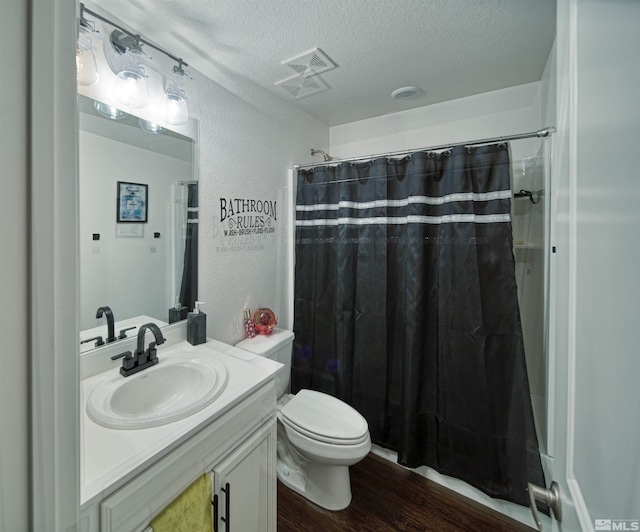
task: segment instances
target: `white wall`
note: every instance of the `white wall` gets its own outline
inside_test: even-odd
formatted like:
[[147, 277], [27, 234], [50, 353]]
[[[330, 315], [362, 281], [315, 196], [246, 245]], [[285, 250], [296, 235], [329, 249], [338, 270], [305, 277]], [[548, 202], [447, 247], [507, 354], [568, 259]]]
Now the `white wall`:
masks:
[[[252, 310], [262, 306], [272, 308], [282, 322], [286, 321], [288, 305], [283, 296], [287, 263], [282, 248], [285, 225], [283, 194], [289, 168], [297, 162], [308, 160], [310, 147], [328, 144], [328, 128], [304, 114], [282, 109], [283, 103], [270, 100], [265, 94], [255, 105], [203, 76], [194, 77], [193, 93], [199, 104], [200, 141], [199, 152], [200, 169], [199, 298], [206, 303], [204, 309], [208, 317], [208, 335], [225, 342], [234, 343], [243, 337], [242, 311], [246, 306]], [[232, 237], [223, 236], [229, 221], [221, 222], [220, 198], [242, 198], [276, 202], [276, 219], [271, 219], [275, 233]]]
[[[142, 315], [168, 322], [168, 310], [174, 303], [175, 286], [171, 277], [172, 251], [172, 189], [179, 180], [190, 180], [192, 175], [191, 164], [180, 159], [85, 131], [80, 129], [80, 261], [81, 265], [80, 292], [80, 330], [88, 329], [105, 323], [104, 317], [96, 321], [95, 315], [97, 308], [104, 305], [110, 306], [117, 321]], [[148, 184], [148, 224], [130, 224], [141, 231], [141, 236], [118, 236], [120, 226], [116, 223], [117, 181]], [[91, 238], [94, 233], [100, 233], [100, 239], [95, 241]], [[154, 238], [154, 232], [160, 233], [160, 238]], [[92, 118], [83, 116], [82, 121]]]
[[[360, 121], [330, 128], [330, 155], [341, 158], [412, 149], [519, 133], [540, 129], [540, 82], [523, 85], [486, 93]], [[536, 153], [539, 142], [534, 140], [514, 143], [512, 147], [514, 158]]]
[[592, 0], [569, 0], [558, 3], [557, 32], [557, 107], [558, 133], [554, 141], [554, 175], [558, 177], [553, 207], [556, 214], [551, 243], [558, 248], [553, 260], [552, 308], [559, 309], [552, 319], [555, 356], [555, 473], [563, 494], [564, 530], [593, 530], [596, 519], [610, 519], [612, 529], [635, 529], [640, 519], [640, 474], [638, 446], [640, 439], [640, 404], [637, 389], [640, 361], [637, 333], [640, 286], [637, 278], [640, 186], [637, 169], [637, 147], [640, 140], [640, 112], [636, 88], [640, 80], [637, 58], [640, 53], [640, 35], [636, 29], [640, 14], [640, 2], [617, 0], [605, 3]]
[[557, 81], [557, 45], [555, 41], [551, 50], [540, 83], [540, 91], [541, 95], [540, 110], [541, 124], [544, 126], [555, 126], [557, 119], [557, 103], [556, 99]]
[[633, 519], [640, 520], [640, 466], [638, 448], [640, 437], [640, 402], [637, 391], [640, 374], [640, 349], [638, 341], [638, 325], [640, 286], [638, 278], [640, 219], [639, 211], [640, 187], [636, 154], [640, 145], [640, 106], [638, 101], [640, 42], [640, 2], [617, 0], [605, 3], [594, 0], [578, 1], [576, 14], [577, 84], [575, 107], [575, 201], [575, 335], [575, 452], [573, 470], [592, 518]]
[[0, 336], [2, 340], [0, 351], [0, 532], [28, 531], [29, 517], [29, 389], [28, 385], [29, 363], [28, 321], [29, 311], [26, 304], [29, 297], [28, 254], [29, 244], [28, 221], [28, 148], [29, 138], [28, 119], [28, 73], [29, 55], [28, 50], [29, 6], [27, 1], [14, 1], [3, 4], [0, 20], [0, 49], [14, 51], [0, 56], [0, 69], [13, 75], [0, 75], [0, 93], [6, 96], [0, 99], [0, 114], [3, 118], [0, 130], [0, 240], [0, 300], [7, 302], [0, 314]]

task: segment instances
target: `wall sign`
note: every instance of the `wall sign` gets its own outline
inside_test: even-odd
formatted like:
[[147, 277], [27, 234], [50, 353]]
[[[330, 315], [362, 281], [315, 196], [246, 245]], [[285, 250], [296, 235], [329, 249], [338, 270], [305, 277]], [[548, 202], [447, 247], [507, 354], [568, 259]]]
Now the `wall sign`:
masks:
[[268, 235], [275, 234], [277, 219], [277, 202], [273, 200], [249, 198], [219, 198], [220, 214], [218, 228], [215, 235], [221, 238], [221, 245], [216, 247], [218, 252], [257, 250], [263, 249], [265, 239]]

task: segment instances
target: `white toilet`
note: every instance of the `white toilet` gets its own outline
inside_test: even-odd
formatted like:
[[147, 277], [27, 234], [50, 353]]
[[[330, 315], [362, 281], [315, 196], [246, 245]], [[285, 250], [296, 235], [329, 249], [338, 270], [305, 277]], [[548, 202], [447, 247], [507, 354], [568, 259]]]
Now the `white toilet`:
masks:
[[349, 467], [363, 459], [371, 449], [371, 441], [366, 420], [353, 408], [333, 396], [310, 390], [301, 390], [295, 395], [287, 394], [291, 372], [293, 332], [275, 328], [270, 336], [259, 336], [241, 341], [237, 347], [284, 364], [284, 368], [276, 375], [278, 402], [277, 476], [284, 484], [321, 507], [331, 510], [342, 510], [350, 504], [351, 494]]

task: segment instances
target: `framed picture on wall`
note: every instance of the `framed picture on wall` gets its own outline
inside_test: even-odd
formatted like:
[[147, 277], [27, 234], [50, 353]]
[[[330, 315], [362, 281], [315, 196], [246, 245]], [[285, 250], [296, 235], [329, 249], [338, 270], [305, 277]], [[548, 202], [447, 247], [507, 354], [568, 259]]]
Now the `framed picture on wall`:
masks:
[[148, 185], [144, 184], [117, 181], [117, 223], [147, 223], [148, 211]]

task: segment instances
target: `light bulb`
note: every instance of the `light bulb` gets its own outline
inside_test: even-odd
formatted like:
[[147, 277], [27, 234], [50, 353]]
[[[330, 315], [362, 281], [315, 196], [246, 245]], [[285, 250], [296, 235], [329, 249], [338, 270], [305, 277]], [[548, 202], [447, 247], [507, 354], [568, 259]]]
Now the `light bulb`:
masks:
[[77, 83], [82, 86], [91, 86], [97, 83], [99, 78], [96, 61], [95, 57], [91, 49], [91, 41], [81, 37], [78, 42], [76, 53]]
[[145, 131], [152, 134], [158, 134], [162, 132], [164, 128], [154, 122], [149, 121], [139, 118], [138, 121], [139, 127]]
[[118, 100], [124, 105], [130, 108], [137, 109], [146, 106], [149, 100], [149, 94], [146, 79], [144, 75], [144, 71], [142, 67], [132, 66], [120, 71], [117, 75], [117, 79], [114, 88], [114, 94]]
[[114, 120], [121, 120], [127, 117], [128, 114], [115, 107], [102, 102], [96, 100], [94, 103], [94, 107], [99, 114], [107, 118]]
[[164, 121], [169, 124], [174, 125], [182, 125], [187, 123], [189, 115], [187, 103], [184, 97], [184, 91], [181, 90], [174, 87], [170, 87], [166, 91], [162, 110]]

